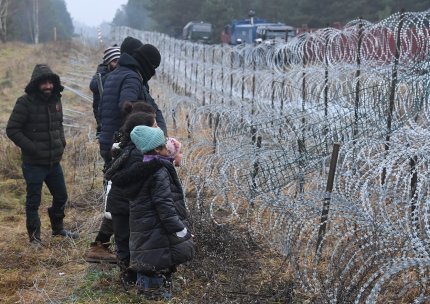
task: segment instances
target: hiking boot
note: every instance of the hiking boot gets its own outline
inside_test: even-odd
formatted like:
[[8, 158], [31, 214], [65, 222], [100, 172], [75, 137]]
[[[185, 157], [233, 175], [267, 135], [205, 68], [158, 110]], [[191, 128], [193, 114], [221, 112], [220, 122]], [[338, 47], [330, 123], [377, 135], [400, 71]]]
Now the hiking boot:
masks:
[[[145, 299], [150, 300], [169, 300], [172, 298], [171, 281], [166, 284], [165, 277], [161, 275], [146, 276], [138, 273], [137, 285], [138, 287], [138, 294], [143, 295]], [[169, 287], [165, 288], [167, 284]]]
[[41, 249], [42, 249], [42, 244], [40, 239], [33, 239], [30, 243], [31, 246], [33, 250], [37, 251]]
[[86, 253], [84, 257], [85, 261], [91, 263], [109, 263], [116, 264], [117, 262], [117, 258], [115, 254], [111, 252], [109, 248], [109, 244], [104, 244], [100, 242], [92, 242], [90, 246], [90, 248]]
[[171, 273], [169, 274], [163, 275], [164, 277], [163, 288], [164, 286], [165, 290], [171, 293], [172, 293], [173, 286], [173, 282], [172, 275]]
[[78, 239], [79, 237], [79, 233], [70, 231], [65, 229], [60, 229], [62, 230], [57, 230], [52, 232], [52, 236], [60, 236], [67, 237], [73, 239]]
[[128, 269], [122, 270], [120, 276], [121, 276], [121, 280], [128, 285], [135, 285], [137, 280], [137, 273], [131, 269], [130, 268], [126, 268]]
[[52, 235], [55, 236], [60, 236], [67, 237], [72, 239], [76, 239], [79, 238], [79, 234], [77, 232], [73, 232], [65, 229], [64, 228], [63, 220], [65, 216], [63, 210], [58, 210], [56, 211], [53, 207], [49, 207], [51, 208], [48, 208], [48, 214], [50, 219], [52, 231]]
[[[137, 279], [137, 273], [132, 270], [128, 268], [126, 269], [121, 271], [120, 276], [121, 283], [126, 293], [129, 293], [129, 287], [135, 285], [136, 285]], [[120, 265], [120, 262], [117, 263]]]

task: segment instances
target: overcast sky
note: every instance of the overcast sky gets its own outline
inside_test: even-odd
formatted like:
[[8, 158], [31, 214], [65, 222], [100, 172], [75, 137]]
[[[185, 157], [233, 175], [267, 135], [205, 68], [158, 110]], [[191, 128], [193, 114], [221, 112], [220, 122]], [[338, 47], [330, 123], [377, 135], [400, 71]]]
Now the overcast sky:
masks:
[[85, 24], [89, 26], [96, 26], [100, 25], [104, 21], [111, 22], [116, 12], [122, 5], [127, 3], [127, 0], [65, 0], [67, 7], [72, 19], [80, 22]]

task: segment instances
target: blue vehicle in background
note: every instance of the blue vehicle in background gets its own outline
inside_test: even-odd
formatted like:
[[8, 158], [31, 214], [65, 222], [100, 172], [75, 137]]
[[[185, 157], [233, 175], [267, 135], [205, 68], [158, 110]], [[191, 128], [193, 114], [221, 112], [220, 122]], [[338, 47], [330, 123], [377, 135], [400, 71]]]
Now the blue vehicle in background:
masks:
[[234, 20], [229, 24], [225, 26], [221, 36], [221, 41], [228, 44], [235, 45], [244, 43], [249, 44], [260, 43], [267, 40], [273, 41], [277, 39], [282, 39], [286, 41], [295, 36], [295, 28], [284, 24], [285, 23], [271, 23], [264, 19], [254, 18], [255, 13], [251, 10], [249, 13], [249, 19]]
[[226, 43], [233, 45], [244, 43], [254, 43], [256, 38], [257, 25], [267, 23], [265, 19], [254, 18], [255, 14], [254, 10], [250, 10], [248, 14], [249, 18], [250, 19], [234, 20], [229, 24], [225, 26], [223, 31], [221, 35], [221, 42]]

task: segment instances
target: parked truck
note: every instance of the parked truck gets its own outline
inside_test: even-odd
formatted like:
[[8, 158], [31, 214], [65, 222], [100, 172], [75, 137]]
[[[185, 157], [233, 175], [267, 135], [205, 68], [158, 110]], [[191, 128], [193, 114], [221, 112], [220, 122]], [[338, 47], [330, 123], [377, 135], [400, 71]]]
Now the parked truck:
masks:
[[190, 21], [183, 29], [183, 39], [193, 41], [191, 42], [209, 43], [211, 42], [212, 34], [212, 25], [209, 23], [202, 21]]
[[290, 40], [296, 36], [296, 31], [295, 27], [287, 25], [283, 23], [269, 23], [265, 24], [258, 24], [256, 31], [256, 43], [265, 43], [272, 44], [277, 41], [281, 41], [286, 42]]
[[254, 18], [254, 11], [249, 11], [249, 19], [234, 20], [229, 24], [225, 26], [221, 36], [221, 42], [235, 45], [245, 43], [249, 44], [260, 43], [264, 41], [268, 41], [272, 42], [276, 39], [283, 39], [285, 42], [295, 36], [295, 28], [282, 23], [271, 23], [264, 19]]

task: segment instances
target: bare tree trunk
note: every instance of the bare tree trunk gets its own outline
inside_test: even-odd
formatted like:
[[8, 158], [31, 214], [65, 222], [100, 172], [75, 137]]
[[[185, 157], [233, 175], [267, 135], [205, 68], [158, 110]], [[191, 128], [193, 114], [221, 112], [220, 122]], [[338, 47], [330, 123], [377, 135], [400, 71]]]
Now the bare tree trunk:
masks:
[[39, 8], [39, 0], [33, 0], [33, 15], [32, 13], [33, 18], [34, 38], [34, 43], [37, 44], [39, 43], [39, 24], [38, 20]]
[[7, 32], [7, 26], [8, 8], [9, 0], [0, 0], [0, 40], [3, 44], [4, 43], [6, 42]]
[[34, 33], [33, 14], [33, 1], [35, 0], [28, 0], [28, 5], [25, 11], [27, 19], [26, 17], [26, 19], [28, 27], [28, 32], [30, 36], [30, 40], [34, 43]]

